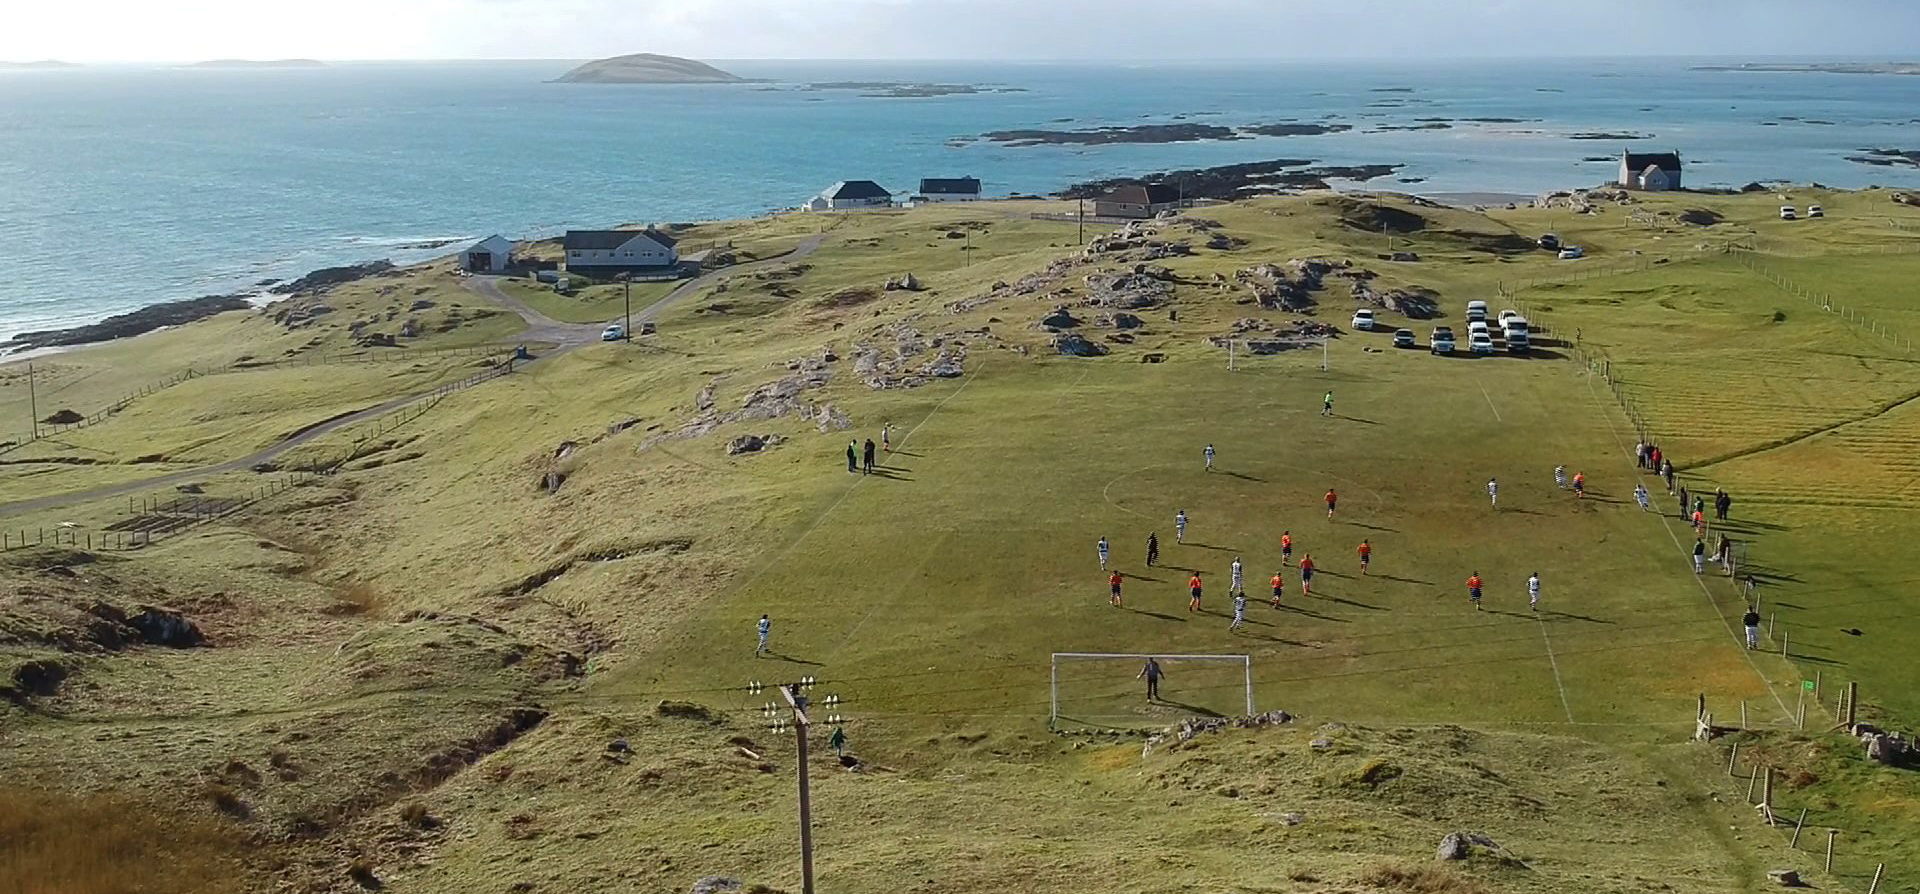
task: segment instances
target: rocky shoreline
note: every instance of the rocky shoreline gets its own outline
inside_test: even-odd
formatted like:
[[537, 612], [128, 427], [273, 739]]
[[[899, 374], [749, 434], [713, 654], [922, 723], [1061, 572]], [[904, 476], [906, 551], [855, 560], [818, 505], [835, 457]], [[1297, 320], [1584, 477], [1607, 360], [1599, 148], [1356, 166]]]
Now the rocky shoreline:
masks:
[[1036, 128], [993, 131], [982, 134], [977, 138], [1017, 148], [1045, 145], [1071, 145], [1156, 144], [1191, 142], [1244, 140], [1259, 136], [1285, 137], [1322, 135], [1350, 131], [1354, 125], [1344, 123], [1283, 121], [1274, 123], [1233, 126], [1193, 123], [1175, 123], [1107, 126], [1073, 130]]
[[1177, 184], [1185, 197], [1227, 200], [1286, 190], [1330, 188], [1327, 180], [1367, 181], [1394, 174], [1405, 166], [1400, 164], [1316, 165], [1313, 159], [1277, 159], [1267, 161], [1233, 164], [1207, 168], [1153, 173], [1138, 177], [1109, 178], [1073, 184], [1055, 195], [1068, 199], [1092, 198], [1116, 187], [1134, 185]]
[[97, 322], [75, 327], [19, 333], [0, 345], [1, 352], [81, 345], [140, 335], [160, 328], [190, 323], [228, 311], [249, 309], [251, 304], [245, 295], [210, 295], [197, 298], [157, 303], [126, 313], [109, 316]]

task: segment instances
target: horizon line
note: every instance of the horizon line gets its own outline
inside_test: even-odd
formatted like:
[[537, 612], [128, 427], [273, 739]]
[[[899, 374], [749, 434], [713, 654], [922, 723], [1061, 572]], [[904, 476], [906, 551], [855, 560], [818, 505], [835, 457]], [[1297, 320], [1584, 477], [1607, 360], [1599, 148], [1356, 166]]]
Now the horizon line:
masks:
[[[875, 62], [898, 63], [1103, 64], [1113, 65], [1286, 63], [1305, 64], [1334, 62], [1503, 61], [1715, 60], [1820, 60], [1834, 62], [1871, 62], [1889, 64], [1920, 64], [1920, 49], [1910, 58], [1841, 54], [1767, 53], [1721, 53], [1697, 54], [1649, 53], [1576, 54], [1554, 53], [1521, 54], [1390, 56], [1345, 55], [1280, 57], [1256, 56], [1164, 57], [1159, 58], [1059, 57], [960, 57], [898, 56], [854, 57], [804, 56], [677, 56], [698, 61], [739, 62]], [[336, 64], [588, 62], [649, 51], [599, 56], [537, 57], [454, 56], [377, 58], [294, 56], [254, 57], [231, 56], [184, 59], [123, 59], [76, 61], [49, 57], [30, 59], [0, 59], [0, 65], [78, 67], [192, 66], [215, 62], [266, 64], [281, 62]]]

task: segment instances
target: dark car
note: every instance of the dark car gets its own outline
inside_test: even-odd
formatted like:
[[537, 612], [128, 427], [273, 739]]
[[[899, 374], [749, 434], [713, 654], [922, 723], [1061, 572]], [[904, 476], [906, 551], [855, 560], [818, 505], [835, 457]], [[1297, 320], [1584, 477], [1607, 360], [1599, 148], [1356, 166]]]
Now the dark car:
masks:
[[1395, 331], [1393, 335], [1392, 342], [1393, 346], [1399, 348], [1411, 348], [1416, 346], [1416, 338], [1415, 334], [1412, 330], [1403, 328]]
[[1561, 248], [1561, 243], [1559, 238], [1556, 234], [1548, 233], [1541, 236], [1537, 241], [1538, 246], [1542, 249], [1550, 251], [1557, 251]]

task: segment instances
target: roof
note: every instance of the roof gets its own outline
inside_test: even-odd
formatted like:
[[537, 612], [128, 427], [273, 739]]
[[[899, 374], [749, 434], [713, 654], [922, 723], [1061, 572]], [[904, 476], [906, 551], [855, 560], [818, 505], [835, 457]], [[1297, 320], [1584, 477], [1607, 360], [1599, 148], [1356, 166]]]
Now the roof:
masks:
[[645, 236], [664, 247], [674, 247], [676, 240], [664, 233], [650, 228], [645, 230], [568, 230], [564, 237], [564, 249], [569, 250], [609, 250], [621, 247], [639, 236]]
[[503, 241], [507, 242], [511, 245], [511, 240], [508, 240], [503, 236], [499, 234], [494, 234], [479, 240], [471, 245], [468, 250], [482, 249], [483, 247]]
[[963, 178], [921, 178], [918, 193], [923, 194], [954, 194], [977, 195], [981, 192], [981, 181], [976, 178], [967, 177]]
[[1643, 171], [1648, 167], [1657, 167], [1667, 171], [1676, 172], [1681, 171], [1681, 161], [1679, 155], [1674, 152], [1637, 154], [1629, 151], [1624, 153], [1624, 158], [1627, 169], [1631, 171]]
[[871, 180], [856, 180], [852, 181], [838, 181], [821, 194], [830, 199], [856, 199], [891, 198], [891, 192]]
[[1097, 198], [1100, 200], [1121, 203], [1142, 205], [1167, 204], [1179, 201], [1180, 197], [1179, 191], [1175, 187], [1165, 184], [1136, 184], [1115, 187]]

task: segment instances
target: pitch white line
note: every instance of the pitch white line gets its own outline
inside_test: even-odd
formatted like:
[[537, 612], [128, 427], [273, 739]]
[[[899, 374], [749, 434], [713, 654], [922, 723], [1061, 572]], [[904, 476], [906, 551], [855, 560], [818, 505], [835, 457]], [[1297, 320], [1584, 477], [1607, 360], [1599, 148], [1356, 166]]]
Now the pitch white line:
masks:
[[1490, 395], [1483, 386], [1480, 386], [1483, 396], [1486, 400], [1495, 417], [1497, 422], [1504, 422], [1496, 406], [1492, 400]]
[[[1776, 701], [1783, 719], [1791, 721], [1795, 715], [1787, 707], [1774, 684], [1759, 668], [1753, 657], [1753, 651], [1745, 647], [1744, 640], [1715, 599], [1701, 576], [1695, 576], [1694, 580], [1711, 607], [1713, 607], [1736, 646], [1741, 651], [1750, 667]], [[1601, 402], [1593, 388], [1593, 380], [1590, 373], [1587, 378], [1588, 390], [1595, 404], [1599, 407], [1623, 453], [1628, 448], [1613, 419], [1610, 409]], [[1662, 527], [1669, 535], [1678, 551], [1690, 555], [1689, 551], [1676, 535], [1664, 512], [1659, 514]], [[1634, 477], [1638, 480], [1637, 470]]]
[[1544, 619], [1536, 615], [1536, 620], [1539, 625], [1540, 629], [1550, 662], [1556, 686], [1567, 717], [1567, 722], [1571, 724], [1576, 722], [1571, 709], [1569, 699], [1560, 672]]

